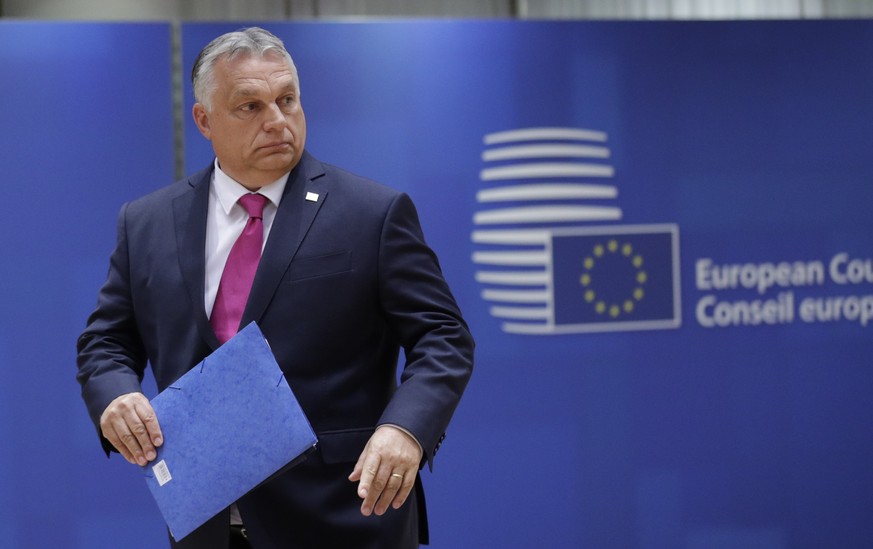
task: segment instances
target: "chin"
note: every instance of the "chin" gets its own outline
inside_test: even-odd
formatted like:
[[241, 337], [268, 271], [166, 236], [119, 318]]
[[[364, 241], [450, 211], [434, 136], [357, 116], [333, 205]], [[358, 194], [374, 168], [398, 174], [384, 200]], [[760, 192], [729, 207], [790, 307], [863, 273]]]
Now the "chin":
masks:
[[299, 159], [298, 156], [289, 153], [287, 154], [277, 154], [271, 155], [258, 163], [258, 167], [264, 171], [286, 172], [291, 170], [296, 164]]

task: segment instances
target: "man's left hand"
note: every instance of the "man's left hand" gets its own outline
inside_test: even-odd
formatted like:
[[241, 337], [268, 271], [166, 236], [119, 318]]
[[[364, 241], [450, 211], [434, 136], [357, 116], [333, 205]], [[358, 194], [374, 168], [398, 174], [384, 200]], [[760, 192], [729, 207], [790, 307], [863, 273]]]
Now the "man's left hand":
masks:
[[381, 425], [373, 434], [361, 454], [348, 480], [354, 482], [359, 481], [358, 494], [363, 500], [360, 512], [365, 516], [369, 516], [375, 511], [376, 515], [383, 515], [391, 507], [398, 509], [404, 504], [414, 484], [422, 457], [422, 448], [413, 437], [402, 430], [390, 425]]

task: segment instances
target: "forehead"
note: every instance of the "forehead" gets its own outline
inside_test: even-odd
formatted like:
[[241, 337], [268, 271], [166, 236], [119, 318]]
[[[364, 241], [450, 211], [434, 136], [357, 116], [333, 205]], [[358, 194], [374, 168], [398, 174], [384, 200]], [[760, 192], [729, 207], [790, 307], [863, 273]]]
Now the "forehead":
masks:
[[231, 58], [222, 58], [215, 64], [215, 70], [219, 87], [234, 95], [255, 93], [259, 90], [275, 88], [296, 88], [297, 84], [296, 73], [288, 62], [282, 55], [268, 52], [265, 56], [249, 55], [242, 55]]

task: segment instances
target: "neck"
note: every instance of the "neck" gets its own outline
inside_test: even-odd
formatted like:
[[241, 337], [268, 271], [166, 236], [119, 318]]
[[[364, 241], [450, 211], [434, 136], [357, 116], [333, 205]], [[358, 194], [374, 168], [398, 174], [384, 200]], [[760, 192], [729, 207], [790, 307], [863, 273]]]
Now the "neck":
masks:
[[272, 183], [284, 176], [288, 172], [284, 171], [257, 172], [253, 173], [237, 173], [236, 171], [226, 169], [219, 163], [219, 167], [224, 173], [246, 189], [252, 192], [256, 192], [263, 187]]

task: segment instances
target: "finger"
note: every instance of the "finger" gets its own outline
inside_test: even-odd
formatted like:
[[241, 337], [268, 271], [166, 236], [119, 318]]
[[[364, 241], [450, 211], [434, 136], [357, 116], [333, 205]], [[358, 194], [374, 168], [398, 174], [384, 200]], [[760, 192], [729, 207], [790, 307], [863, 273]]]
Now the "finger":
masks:
[[162, 432], [151, 404], [144, 399], [136, 404], [137, 412], [146, 428], [148, 434], [148, 438], [155, 447], [161, 446], [163, 442]]
[[402, 473], [392, 472], [388, 478], [385, 487], [380, 496], [374, 508], [375, 515], [382, 516], [388, 509], [400, 491], [404, 482], [404, 476]]
[[136, 400], [133, 405], [133, 411], [128, 422], [147, 461], [153, 461], [157, 456], [156, 446], [162, 444], [162, 435], [157, 421], [153, 409], [147, 399], [142, 398]]
[[[148, 461], [146, 458], [146, 450], [142, 447], [139, 436], [135, 432], [136, 426], [130, 426], [127, 422], [127, 418], [121, 418], [115, 425], [115, 430], [121, 443], [121, 447], [116, 447], [121, 451], [123, 449], [133, 458], [133, 462], [141, 466], [146, 465]], [[141, 429], [145, 428], [140, 424]]]
[[133, 406], [126, 408], [123, 413], [123, 418], [132, 436], [122, 436], [122, 440], [134, 455], [139, 465], [145, 465], [150, 461], [156, 458], [156, 450], [152, 442], [150, 434], [140, 414], [145, 412], [147, 416], [154, 417], [154, 413], [150, 411], [152, 407], [148, 404], [144, 405], [141, 403], [134, 402]]
[[395, 509], [399, 509], [405, 502], [414, 486], [417, 473], [416, 471], [412, 471], [404, 475], [403, 481], [401, 486], [390, 505]]
[[122, 456], [127, 461], [132, 464], [137, 464], [136, 457], [127, 449], [126, 445], [122, 443], [120, 435], [116, 431], [114, 426], [108, 425], [102, 428], [103, 435]]
[[[364, 516], [369, 516], [373, 511], [376, 505], [383, 493], [389, 481], [391, 470], [388, 466], [383, 465], [372, 471], [372, 479], [367, 488], [366, 494], [360, 510]], [[366, 466], [364, 475], [371, 474]]]
[[381, 459], [378, 453], [369, 452], [365, 449], [364, 454], [362, 454], [362, 462], [361, 469], [359, 473], [360, 479], [358, 486], [358, 496], [365, 500], [368, 497], [377, 474]]
[[145, 451], [142, 447], [138, 438], [124, 416], [119, 416], [113, 420], [112, 427], [115, 432], [118, 443], [114, 445], [124, 457], [130, 462], [142, 466], [146, 465], [148, 461], [145, 456]]

